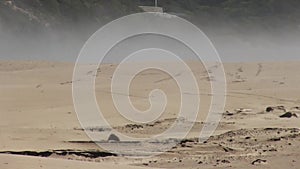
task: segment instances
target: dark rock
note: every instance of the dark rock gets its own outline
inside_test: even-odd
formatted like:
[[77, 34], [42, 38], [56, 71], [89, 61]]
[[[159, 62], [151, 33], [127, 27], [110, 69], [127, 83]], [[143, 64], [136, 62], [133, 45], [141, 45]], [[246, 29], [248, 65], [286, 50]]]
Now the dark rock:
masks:
[[289, 112], [288, 112], [284, 114], [278, 117], [282, 118], [287, 118], [298, 117], [297, 114]]
[[294, 115], [290, 112], [288, 112], [280, 116], [280, 118], [290, 118]]
[[116, 142], [120, 142], [120, 141], [119, 137], [114, 134], [111, 134], [108, 139], [108, 141]]
[[223, 150], [226, 152], [230, 152], [234, 151], [234, 149], [227, 147], [223, 147]]
[[266, 110], [266, 112], [271, 112], [275, 109], [272, 107], [267, 107]]
[[279, 138], [272, 138], [268, 140], [270, 141], [281, 141], [281, 137], [277, 137]]
[[231, 162], [227, 160], [223, 160], [220, 162], [225, 163], [229, 163]]
[[277, 149], [276, 148], [272, 148], [268, 150], [271, 152], [277, 152]]
[[265, 111], [268, 112], [272, 112], [276, 110], [279, 111], [286, 112], [286, 108], [283, 106], [277, 106], [273, 107], [267, 107]]
[[225, 115], [229, 116], [233, 116], [235, 114], [228, 111], [226, 111]]
[[263, 164], [267, 163], [267, 160], [259, 159], [256, 160], [251, 163], [252, 165]]

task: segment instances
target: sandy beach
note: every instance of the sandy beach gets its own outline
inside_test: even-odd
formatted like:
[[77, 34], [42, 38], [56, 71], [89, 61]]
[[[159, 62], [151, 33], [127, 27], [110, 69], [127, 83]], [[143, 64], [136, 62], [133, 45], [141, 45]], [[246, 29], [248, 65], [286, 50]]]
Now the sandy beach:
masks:
[[[222, 119], [215, 133], [204, 143], [199, 143], [197, 140], [207, 114], [211, 98], [209, 85], [211, 81], [201, 63], [193, 63], [189, 64], [198, 82], [201, 95], [201, 105], [198, 118], [187, 138], [168, 151], [156, 156], [148, 158], [130, 158], [116, 155], [105, 151], [92, 142], [82, 129], [75, 112], [72, 99], [72, 77], [74, 64], [38, 61], [0, 61], [0, 164], [0, 169], [35, 168], [120, 168], [128, 169], [149, 168], [257, 168], [265, 169], [270, 168], [299, 168], [300, 144], [300, 99], [299, 92], [300, 74], [300, 61], [289, 62], [233, 63], [225, 63], [224, 67], [227, 80], [227, 100]], [[129, 136], [146, 137], [160, 133], [167, 129], [176, 119], [180, 101], [178, 88], [174, 80], [164, 73], [156, 70], [147, 70], [138, 74], [133, 81], [130, 90], [130, 97], [134, 106], [142, 111], [149, 107], [148, 97], [149, 91], [159, 88], [167, 94], [168, 104], [162, 116], [150, 125], [133, 123], [119, 115], [113, 104], [110, 91], [111, 78], [117, 65], [106, 64], [100, 66], [96, 80], [96, 87], [95, 91], [98, 103], [113, 128]]]

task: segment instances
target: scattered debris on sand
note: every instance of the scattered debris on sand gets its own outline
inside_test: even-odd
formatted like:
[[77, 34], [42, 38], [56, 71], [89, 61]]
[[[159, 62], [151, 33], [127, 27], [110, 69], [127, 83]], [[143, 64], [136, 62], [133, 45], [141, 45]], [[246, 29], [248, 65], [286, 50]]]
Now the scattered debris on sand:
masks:
[[270, 107], [267, 107], [265, 111], [268, 112], [273, 112], [277, 111], [282, 112], [286, 112], [286, 108], [283, 106], [277, 106], [273, 107], [269, 106]]
[[41, 152], [33, 151], [6, 151], [0, 152], [0, 154], [9, 154], [27, 156], [45, 157], [49, 157], [54, 155], [61, 156], [70, 156], [74, 155], [78, 157], [91, 158], [95, 158], [112, 156], [116, 156], [117, 155], [109, 152], [96, 151], [98, 150], [91, 151], [73, 150], [50, 150], [48, 151], [39, 151]]

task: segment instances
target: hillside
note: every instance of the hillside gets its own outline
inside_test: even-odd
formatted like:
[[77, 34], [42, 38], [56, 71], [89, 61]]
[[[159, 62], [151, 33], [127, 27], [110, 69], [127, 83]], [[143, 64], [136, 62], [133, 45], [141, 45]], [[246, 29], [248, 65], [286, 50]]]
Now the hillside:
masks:
[[[39, 31], [46, 29], [60, 29], [78, 26], [74, 29], [79, 29], [84, 25], [89, 24], [89, 28], [94, 27], [98, 27], [112, 20], [125, 15], [142, 11], [138, 5], [150, 5], [153, 1], [145, 0], [132, 0], [128, 1], [124, 0], [38, 0], [12, 0], [10, 1], [4, 0], [0, 2], [0, 20], [3, 26], [14, 32]], [[225, 25], [251, 27], [255, 26], [264, 29], [275, 29], [287, 27], [292, 28], [297, 28], [300, 24], [300, 1], [294, 0], [205, 0], [160, 0], [158, 6], [162, 6], [166, 12], [176, 14], [196, 23], [208, 26]]]
[[[153, 0], [66, 0], [2, 0], [0, 3], [0, 38], [6, 41], [0, 41], [1, 54], [11, 58], [19, 53], [12, 55], [16, 50], [10, 47], [12, 43], [19, 48], [18, 51], [27, 52], [29, 51], [28, 55], [36, 55], [40, 52], [27, 49], [29, 48], [39, 49], [52, 48], [56, 50], [62, 49], [70, 55], [77, 55], [80, 46], [88, 39], [88, 37], [103, 25], [113, 20], [122, 16], [143, 11], [139, 7], [139, 5], [153, 5]], [[268, 37], [272, 38], [266, 41], [273, 41], [290, 38], [300, 39], [294, 35], [299, 35], [300, 31], [300, 1], [296, 0], [183, 0], [159, 0], [159, 6], [163, 7], [165, 12], [177, 15], [190, 21], [200, 27], [208, 36], [214, 40], [222, 36], [230, 37], [235, 36], [239, 39], [250, 41], [253, 35]], [[23, 41], [27, 41], [33, 39], [31, 43], [24, 45]]]

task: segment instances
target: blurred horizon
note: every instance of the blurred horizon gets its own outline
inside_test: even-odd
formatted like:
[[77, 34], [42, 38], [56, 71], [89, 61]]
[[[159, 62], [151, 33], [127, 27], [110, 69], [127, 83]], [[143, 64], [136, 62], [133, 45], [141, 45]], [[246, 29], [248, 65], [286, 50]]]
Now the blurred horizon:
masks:
[[[189, 0], [185, 1], [177, 0], [159, 0], [157, 5], [164, 9], [164, 12], [182, 17], [199, 27], [210, 39], [215, 46], [220, 55], [221, 59], [226, 62], [255, 61], [273, 61], [298, 60], [300, 52], [300, 1], [294, 0], [219, 0]], [[0, 60], [37, 60], [66, 61], [75, 62], [80, 50], [84, 44], [92, 34], [104, 25], [120, 17], [135, 13], [142, 12], [140, 5], [153, 5], [154, 0], [133, 0], [129, 1], [119, 0], [113, 0], [109, 1], [101, 0], [50, 0], [46, 1], [38, 0], [4, 0], [0, 2]]]

